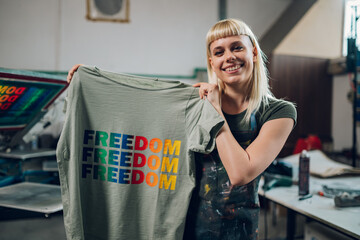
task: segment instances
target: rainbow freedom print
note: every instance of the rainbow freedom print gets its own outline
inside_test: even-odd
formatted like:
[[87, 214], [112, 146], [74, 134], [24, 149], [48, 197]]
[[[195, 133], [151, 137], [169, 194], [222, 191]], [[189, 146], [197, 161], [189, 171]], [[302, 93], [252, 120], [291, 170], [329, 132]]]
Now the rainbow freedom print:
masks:
[[122, 184], [146, 184], [151, 187], [157, 187], [163, 189], [175, 190], [178, 170], [181, 141], [168, 139], [162, 140], [158, 138], [149, 139], [143, 136], [137, 136], [119, 133], [93, 130], [84, 130], [81, 169], [81, 176], [86, 179], [90, 178], [94, 180], [99, 180]]

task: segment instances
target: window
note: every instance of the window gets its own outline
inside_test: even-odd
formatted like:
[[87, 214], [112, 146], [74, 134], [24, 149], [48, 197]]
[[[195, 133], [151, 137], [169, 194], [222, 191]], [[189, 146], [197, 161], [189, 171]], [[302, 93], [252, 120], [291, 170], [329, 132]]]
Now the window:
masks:
[[344, 23], [343, 45], [343, 56], [347, 56], [348, 48], [348, 38], [356, 38], [356, 46], [359, 47], [360, 45], [360, 38], [359, 40], [360, 32], [360, 25], [356, 20], [356, 19], [359, 15], [360, 11], [360, 0], [348, 0], [345, 2]]

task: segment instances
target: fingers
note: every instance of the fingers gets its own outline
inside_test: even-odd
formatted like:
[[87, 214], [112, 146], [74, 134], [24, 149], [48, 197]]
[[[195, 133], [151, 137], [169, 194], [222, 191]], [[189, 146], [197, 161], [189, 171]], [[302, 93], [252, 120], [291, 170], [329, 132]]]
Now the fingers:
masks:
[[208, 84], [204, 83], [202, 83], [201, 85], [200, 83], [199, 90], [199, 95], [201, 99], [205, 99], [208, 94], [209, 88]]
[[199, 87], [199, 95], [201, 99], [204, 99], [206, 96], [205, 88], [203, 86], [207, 83], [200, 82], [192, 85], [194, 87]]
[[202, 83], [200, 82], [195, 84], [191, 85], [194, 87], [200, 87]]
[[205, 89], [200, 88], [199, 91], [199, 95], [201, 99], [205, 99], [207, 95], [207, 90]]
[[205, 99], [208, 95], [213, 93], [219, 87], [215, 84], [205, 83], [197, 83], [192, 86], [194, 87], [199, 87], [199, 95], [201, 99]]
[[67, 82], [70, 83], [73, 76], [76, 71], [79, 67], [83, 65], [84, 64], [77, 64], [73, 66], [69, 71], [67, 77]]

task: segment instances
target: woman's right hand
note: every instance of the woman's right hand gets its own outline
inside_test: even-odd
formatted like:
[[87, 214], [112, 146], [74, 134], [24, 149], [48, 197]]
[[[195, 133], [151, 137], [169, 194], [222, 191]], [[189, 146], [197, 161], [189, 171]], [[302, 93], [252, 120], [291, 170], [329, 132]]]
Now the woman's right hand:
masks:
[[80, 66], [84, 65], [82, 64], [77, 64], [73, 66], [69, 71], [67, 77], [67, 81], [70, 85], [70, 83], [74, 74]]
[[219, 87], [215, 84], [213, 84], [201, 82], [193, 85], [193, 87], [199, 87], [199, 94], [200, 98], [204, 99], [207, 98], [208, 100], [220, 114], [221, 112], [220, 94]]

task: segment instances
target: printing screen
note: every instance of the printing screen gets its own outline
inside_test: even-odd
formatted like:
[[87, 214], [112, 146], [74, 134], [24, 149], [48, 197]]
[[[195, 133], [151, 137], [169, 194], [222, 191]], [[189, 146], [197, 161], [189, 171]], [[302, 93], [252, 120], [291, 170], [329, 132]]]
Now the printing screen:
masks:
[[12, 70], [0, 68], [0, 130], [20, 130], [26, 127], [32, 120], [36, 118], [39, 113], [46, 110], [51, 104], [66, 88], [67, 84], [63, 77], [55, 75], [41, 73], [28, 71]]

